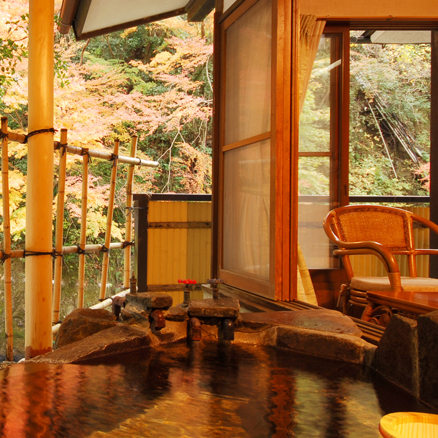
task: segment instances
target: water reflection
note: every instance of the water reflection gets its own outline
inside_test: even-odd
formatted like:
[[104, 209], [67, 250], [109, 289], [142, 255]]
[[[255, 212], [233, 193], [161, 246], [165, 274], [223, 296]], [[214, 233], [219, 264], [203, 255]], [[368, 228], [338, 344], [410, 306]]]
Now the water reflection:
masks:
[[364, 374], [361, 369], [343, 364], [297, 355], [285, 350], [241, 345], [219, 345], [215, 343], [198, 344], [188, 347], [184, 344], [139, 352], [128, 357], [81, 365], [61, 365], [17, 364], [0, 371], [0, 437], [26, 437], [240, 437], [379, 437], [378, 423], [382, 415], [399, 410], [431, 412], [415, 399], [390, 386], [386, 382]]

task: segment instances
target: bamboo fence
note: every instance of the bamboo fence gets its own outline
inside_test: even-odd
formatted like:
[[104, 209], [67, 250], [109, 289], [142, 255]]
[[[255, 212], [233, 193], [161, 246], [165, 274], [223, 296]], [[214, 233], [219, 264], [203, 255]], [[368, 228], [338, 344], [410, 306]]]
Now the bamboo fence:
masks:
[[[157, 167], [159, 163], [134, 157], [137, 151], [137, 136], [132, 137], [130, 156], [118, 156], [119, 140], [115, 141], [113, 153], [101, 150], [94, 150], [68, 145], [67, 140], [67, 130], [62, 128], [60, 142], [54, 141], [54, 150], [59, 150], [59, 171], [56, 226], [55, 227], [55, 246], [52, 254], [55, 259], [54, 270], [53, 305], [52, 324], [59, 324], [59, 318], [61, 298], [62, 258], [64, 254], [79, 253], [78, 288], [77, 307], [84, 307], [85, 261], [85, 255], [94, 252], [103, 252], [102, 273], [101, 286], [99, 295], [100, 305], [109, 304], [105, 301], [110, 249], [124, 249], [124, 287], [128, 289], [131, 269], [132, 207], [132, 192], [134, 169], [135, 165], [151, 167]], [[4, 265], [5, 311], [6, 360], [13, 361], [13, 330], [12, 315], [11, 258], [22, 258], [26, 256], [25, 250], [11, 250], [11, 241], [9, 203], [8, 141], [23, 143], [27, 143], [27, 135], [8, 132], [8, 122], [6, 117], [1, 117], [2, 163], [3, 232], [4, 248], [0, 253], [0, 260]], [[113, 162], [111, 177], [107, 216], [105, 240], [103, 244], [86, 245], [88, 189], [88, 170], [90, 157]], [[83, 156], [82, 189], [81, 227], [79, 246], [63, 246], [63, 227], [64, 217], [67, 153]], [[126, 196], [126, 205], [127, 209], [125, 238], [125, 242], [111, 242], [111, 230], [113, 217], [117, 170], [119, 164], [129, 164], [128, 170]]]

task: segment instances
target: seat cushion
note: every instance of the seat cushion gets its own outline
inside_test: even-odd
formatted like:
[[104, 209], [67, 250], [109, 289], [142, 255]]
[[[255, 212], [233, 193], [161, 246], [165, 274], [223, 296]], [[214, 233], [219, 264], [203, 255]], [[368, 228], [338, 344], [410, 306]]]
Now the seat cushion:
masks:
[[[363, 291], [390, 291], [391, 289], [390, 283], [388, 277], [353, 277], [350, 284], [352, 289]], [[438, 292], [438, 279], [419, 277], [401, 277], [402, 290], [408, 292]]]

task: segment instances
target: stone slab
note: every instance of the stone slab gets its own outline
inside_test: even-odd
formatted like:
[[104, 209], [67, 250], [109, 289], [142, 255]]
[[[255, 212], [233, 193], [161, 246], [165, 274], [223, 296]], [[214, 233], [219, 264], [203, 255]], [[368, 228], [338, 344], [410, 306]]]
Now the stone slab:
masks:
[[257, 331], [251, 331], [236, 329], [235, 334], [235, 342], [257, 345], [265, 345], [278, 348], [282, 348], [291, 350], [295, 352], [318, 357], [323, 358], [368, 366], [372, 361], [375, 353], [376, 347], [368, 343], [362, 339], [352, 335], [309, 330], [298, 327], [288, 326], [265, 325], [264, 328]]
[[80, 308], [73, 311], [65, 318], [61, 325], [57, 336], [55, 348], [59, 348], [85, 338], [100, 331], [105, 330], [118, 324], [115, 315], [103, 309], [98, 309]]
[[369, 364], [373, 358], [376, 348], [362, 339], [351, 335], [317, 331], [304, 329], [296, 327], [279, 326], [275, 328], [277, 332], [276, 343], [277, 347], [290, 349], [297, 352], [314, 356], [351, 363], [360, 364]]
[[379, 343], [372, 366], [376, 370], [386, 378], [400, 386], [414, 395], [419, 397], [418, 351], [417, 328], [417, 321], [397, 315], [393, 315]]
[[188, 320], [188, 308], [184, 308], [180, 306], [175, 306], [177, 307], [172, 307], [168, 309], [168, 310], [164, 312], [165, 318], [166, 320], [173, 321], [183, 321]]
[[155, 342], [149, 330], [144, 330], [128, 325], [118, 325], [118, 326], [107, 329], [94, 334], [86, 338], [60, 348], [50, 353], [36, 357], [26, 362], [50, 363], [55, 364], [76, 363], [80, 363], [112, 355], [122, 354], [149, 346]]
[[417, 329], [418, 331], [418, 349], [419, 371], [419, 384], [420, 398], [427, 403], [435, 408], [438, 408], [438, 350], [437, 346], [438, 332], [438, 311], [419, 316]]
[[166, 309], [170, 308], [173, 304], [173, 299], [170, 295], [163, 293], [145, 292], [134, 294], [128, 294], [125, 296], [126, 302], [135, 306], [139, 308], [147, 311], [151, 309]]
[[240, 305], [239, 301], [234, 298], [218, 298], [215, 299], [191, 300], [188, 307], [188, 310], [190, 317], [207, 318], [235, 318], [239, 315]]
[[337, 311], [325, 309], [314, 309], [316, 310], [261, 312], [259, 313], [241, 313], [241, 323], [242, 327], [252, 330], [259, 330], [272, 325], [280, 325], [296, 327], [318, 331], [352, 335], [358, 337], [362, 337], [362, 332], [350, 318]]

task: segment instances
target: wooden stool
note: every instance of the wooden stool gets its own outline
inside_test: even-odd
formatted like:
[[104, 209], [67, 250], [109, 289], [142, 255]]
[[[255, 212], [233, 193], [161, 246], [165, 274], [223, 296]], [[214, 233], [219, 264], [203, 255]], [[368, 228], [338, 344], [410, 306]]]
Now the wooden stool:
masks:
[[389, 414], [381, 418], [379, 429], [381, 434], [385, 438], [438, 438], [438, 415], [422, 413], [406, 412], [399, 412], [397, 413]]

